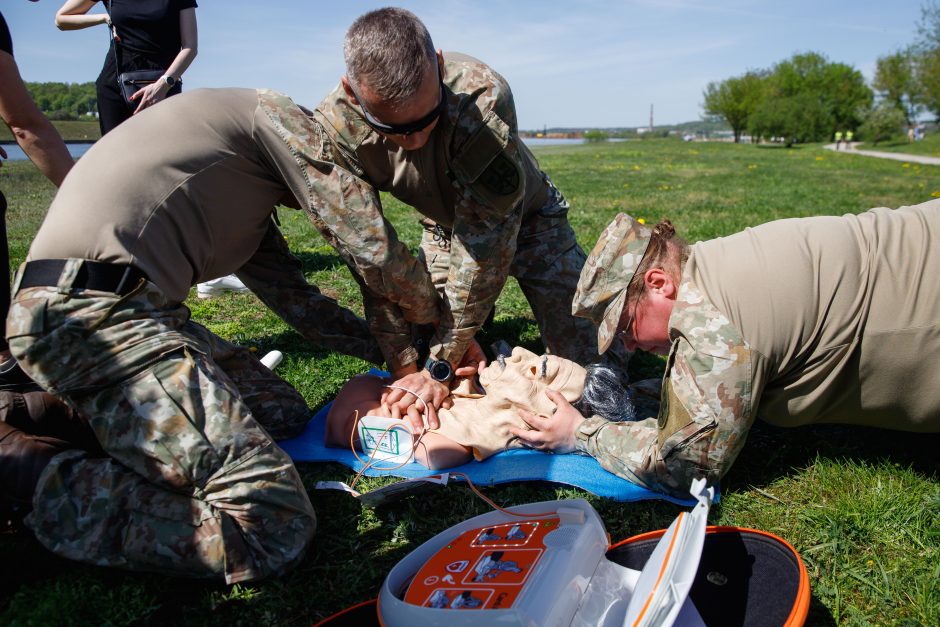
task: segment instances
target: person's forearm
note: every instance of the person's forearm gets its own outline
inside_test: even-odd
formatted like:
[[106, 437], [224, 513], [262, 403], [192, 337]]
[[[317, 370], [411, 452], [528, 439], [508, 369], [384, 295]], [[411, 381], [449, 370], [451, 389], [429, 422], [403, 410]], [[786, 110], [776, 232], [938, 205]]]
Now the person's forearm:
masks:
[[365, 312], [370, 332], [375, 339], [391, 372], [399, 374], [411, 373], [410, 367], [417, 361], [417, 350], [412, 346], [411, 329], [410, 324], [404, 319], [402, 311], [393, 303], [382, 297], [371, 292], [360, 283], [362, 292]]
[[597, 416], [593, 416], [584, 420], [578, 428], [577, 449], [592, 456], [608, 471], [651, 489], [657, 489], [683, 494], [681, 486], [665, 472], [659, 455], [657, 419], [651, 418], [642, 421], [615, 423]]
[[191, 64], [197, 55], [197, 49], [193, 47], [191, 48], [182, 48], [177, 55], [174, 60], [166, 70], [165, 74], [173, 77], [177, 79], [181, 78], [183, 74]]
[[91, 27], [102, 24], [106, 24], [109, 18], [106, 13], [96, 14], [57, 14], [55, 18], [55, 24], [59, 30], [65, 31], [82, 29]]
[[47, 178], [58, 187], [74, 164], [74, 161], [61, 137], [49, 121], [41, 115], [29, 125], [10, 127], [19, 145], [30, 159]]
[[198, 29], [194, 7], [180, 12], [179, 20], [181, 49], [165, 72], [169, 76], [179, 79], [188, 68], [195, 58], [198, 51]]
[[0, 117], [10, 128], [18, 144], [46, 177], [59, 186], [72, 165], [73, 161], [61, 137], [32, 100], [20, 76], [15, 61], [12, 56], [5, 52], [0, 52]]
[[462, 220], [455, 225], [450, 254], [450, 270], [445, 291], [446, 306], [441, 315], [439, 326], [432, 341], [431, 354], [438, 359], [445, 359], [455, 364], [459, 363], [468, 346], [488, 316], [505, 284], [516, 249], [516, 239], [521, 219], [521, 210], [516, 208], [500, 223]]

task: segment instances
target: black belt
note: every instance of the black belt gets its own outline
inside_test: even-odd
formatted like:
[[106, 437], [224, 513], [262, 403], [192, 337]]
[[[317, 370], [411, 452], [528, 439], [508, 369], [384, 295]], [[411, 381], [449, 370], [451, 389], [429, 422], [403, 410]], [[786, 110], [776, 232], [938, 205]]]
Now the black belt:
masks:
[[[77, 289], [87, 289], [114, 293], [124, 296], [137, 287], [140, 279], [147, 279], [146, 274], [135, 267], [125, 264], [115, 264], [86, 260], [82, 264], [70, 287]], [[56, 286], [67, 261], [63, 259], [43, 259], [26, 263], [19, 285], [19, 289], [42, 286]]]

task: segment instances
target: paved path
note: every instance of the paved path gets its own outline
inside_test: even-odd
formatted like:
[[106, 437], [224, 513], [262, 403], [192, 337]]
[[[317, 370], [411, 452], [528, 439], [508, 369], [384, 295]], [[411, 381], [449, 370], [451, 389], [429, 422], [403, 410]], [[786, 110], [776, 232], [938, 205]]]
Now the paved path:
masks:
[[[866, 150], [858, 150], [854, 147], [858, 144], [853, 142], [848, 148], [844, 148], [838, 151], [846, 153], [886, 159], [930, 165], [940, 165], [940, 157], [935, 157], [902, 153], [885, 152]], [[829, 144], [824, 147], [829, 150], [836, 150], [836, 144]]]

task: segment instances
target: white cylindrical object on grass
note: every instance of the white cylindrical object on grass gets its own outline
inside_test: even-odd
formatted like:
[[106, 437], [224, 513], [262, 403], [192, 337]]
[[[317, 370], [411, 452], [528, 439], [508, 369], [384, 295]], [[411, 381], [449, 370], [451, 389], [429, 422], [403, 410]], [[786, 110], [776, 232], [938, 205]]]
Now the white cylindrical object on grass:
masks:
[[259, 360], [268, 368], [273, 371], [281, 362], [283, 358], [283, 353], [277, 350], [272, 350]]

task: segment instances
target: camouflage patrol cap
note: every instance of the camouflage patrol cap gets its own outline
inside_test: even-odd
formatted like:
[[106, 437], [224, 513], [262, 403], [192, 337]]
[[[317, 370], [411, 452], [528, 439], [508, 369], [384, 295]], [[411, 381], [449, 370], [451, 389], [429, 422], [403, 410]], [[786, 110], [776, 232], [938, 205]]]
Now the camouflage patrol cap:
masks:
[[652, 231], [627, 214], [620, 213], [604, 230], [590, 254], [583, 267], [572, 304], [572, 314], [592, 320], [598, 327], [598, 352], [603, 353], [608, 349], [615, 335], [626, 299], [627, 289], [648, 247]]

